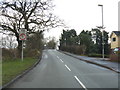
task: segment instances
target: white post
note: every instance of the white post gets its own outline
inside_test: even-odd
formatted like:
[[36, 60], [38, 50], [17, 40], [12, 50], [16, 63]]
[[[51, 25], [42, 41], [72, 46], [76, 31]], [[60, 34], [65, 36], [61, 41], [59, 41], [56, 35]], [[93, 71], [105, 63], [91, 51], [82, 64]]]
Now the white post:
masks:
[[22, 48], [21, 57], [22, 62], [23, 60], [23, 39], [22, 41]]

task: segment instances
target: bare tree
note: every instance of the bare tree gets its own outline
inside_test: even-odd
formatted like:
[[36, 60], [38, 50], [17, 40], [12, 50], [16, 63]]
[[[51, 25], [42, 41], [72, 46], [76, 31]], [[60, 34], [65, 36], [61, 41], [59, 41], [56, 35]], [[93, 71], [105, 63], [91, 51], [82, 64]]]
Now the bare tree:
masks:
[[13, 36], [13, 34], [10, 34], [6, 36], [6, 41], [7, 45], [6, 43], [7, 48], [11, 49], [16, 48], [17, 44], [16, 42], [16, 38], [17, 37]]
[[1, 1], [0, 6], [1, 6], [0, 9], [0, 14], [1, 12], [0, 19], [1, 17], [0, 23], [0, 27], [1, 27], [3, 31], [12, 31], [15, 35], [17, 39], [18, 43], [18, 49], [21, 53], [21, 49], [22, 43], [19, 39], [19, 31], [21, 28], [25, 28], [26, 29], [28, 34], [33, 33], [37, 31], [43, 32], [44, 30], [55, 27], [62, 25], [63, 25], [63, 24], [60, 19], [59, 19], [51, 13], [53, 7], [52, 0], [15, 0], [8, 2], [4, 0], [5, 1]]
[[43, 38], [43, 34], [42, 33], [38, 31], [39, 32], [37, 32], [33, 34], [29, 35], [29, 37], [26, 42], [26, 48], [30, 50], [31, 49], [36, 49], [40, 51], [41, 51], [43, 44], [43, 40], [42, 42]]
[[12, 49], [17, 47], [16, 37], [14, 36], [12, 36], [14, 35], [10, 33], [10, 34], [2, 36], [1, 39], [0, 47], [3, 48], [5, 48]]
[[6, 38], [4, 37], [2, 37], [2, 44], [1, 42], [2, 46], [1, 44], [2, 48], [6, 48], [7, 43], [6, 42]]

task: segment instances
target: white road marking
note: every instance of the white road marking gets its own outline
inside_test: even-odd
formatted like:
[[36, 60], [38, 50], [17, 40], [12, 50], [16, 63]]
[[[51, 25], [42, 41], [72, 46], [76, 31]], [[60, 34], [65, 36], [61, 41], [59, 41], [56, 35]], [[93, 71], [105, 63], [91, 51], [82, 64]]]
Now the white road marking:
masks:
[[59, 59], [58, 55], [57, 58]]
[[46, 54], [43, 56], [46, 60], [48, 57], [48, 55]]
[[72, 70], [65, 64], [65, 67], [70, 71]]
[[63, 62], [62, 58], [61, 60], [60, 58], [61, 62]]
[[79, 80], [77, 76], [74, 76], [75, 78], [82, 87], [86, 90], [88, 90], [83, 83]]

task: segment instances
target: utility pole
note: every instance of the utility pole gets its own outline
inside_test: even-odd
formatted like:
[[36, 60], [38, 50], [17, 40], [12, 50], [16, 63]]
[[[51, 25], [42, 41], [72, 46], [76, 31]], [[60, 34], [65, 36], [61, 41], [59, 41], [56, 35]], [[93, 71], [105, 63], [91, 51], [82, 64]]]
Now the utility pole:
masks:
[[23, 60], [23, 39], [22, 41], [22, 48], [21, 57], [22, 62]]

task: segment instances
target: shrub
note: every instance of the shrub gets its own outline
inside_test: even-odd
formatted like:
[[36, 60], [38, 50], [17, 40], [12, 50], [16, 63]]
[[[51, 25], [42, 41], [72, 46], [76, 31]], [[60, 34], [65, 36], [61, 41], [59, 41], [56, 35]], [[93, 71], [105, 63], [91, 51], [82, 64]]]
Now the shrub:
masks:
[[[103, 57], [102, 54], [93, 54], [95, 53], [87, 55], [90, 57], [98, 57], [102, 58]], [[105, 58], [109, 58], [109, 55], [105, 55]]]
[[2, 60], [4, 60], [9, 59], [7, 60], [11, 59], [15, 59], [17, 55], [16, 56], [17, 52], [16, 51], [18, 50], [14, 49], [10, 49], [2, 48]]
[[69, 45], [65, 46], [61, 46], [60, 49], [61, 50], [66, 51], [71, 53], [78, 54], [79, 55], [84, 53], [84, 46], [80, 46], [76, 45], [68, 46]]
[[24, 57], [29, 57], [38, 58], [41, 54], [41, 52], [36, 49], [29, 49], [31, 50], [24, 49]]
[[83, 54], [83, 50], [82, 46], [75, 46], [75, 54], [79, 54], [77, 55]]

